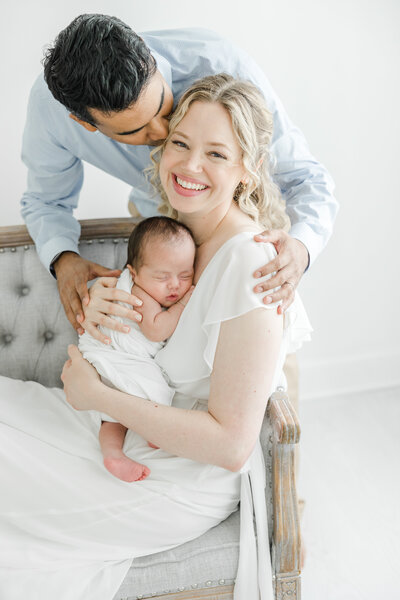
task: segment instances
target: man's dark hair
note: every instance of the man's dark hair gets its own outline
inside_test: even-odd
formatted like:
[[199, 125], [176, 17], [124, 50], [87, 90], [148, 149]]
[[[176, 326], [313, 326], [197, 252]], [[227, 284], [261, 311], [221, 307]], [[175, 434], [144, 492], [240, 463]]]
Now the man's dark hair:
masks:
[[145, 249], [150, 237], [154, 240], [158, 238], [164, 240], [178, 239], [186, 236], [190, 237], [195, 245], [192, 232], [187, 226], [169, 217], [159, 216], [143, 219], [134, 229], [130, 235], [128, 243], [128, 255], [126, 265], [130, 265], [137, 270], [143, 265]]
[[137, 101], [142, 91], [156, 71], [156, 63], [144, 41], [127, 25], [115, 17], [98, 14], [84, 14], [77, 17], [63, 30], [58, 35], [53, 46], [47, 49], [43, 60], [45, 80], [54, 98], [64, 105], [72, 114], [94, 126], [95, 122], [90, 112], [91, 107], [106, 113], [124, 110]]

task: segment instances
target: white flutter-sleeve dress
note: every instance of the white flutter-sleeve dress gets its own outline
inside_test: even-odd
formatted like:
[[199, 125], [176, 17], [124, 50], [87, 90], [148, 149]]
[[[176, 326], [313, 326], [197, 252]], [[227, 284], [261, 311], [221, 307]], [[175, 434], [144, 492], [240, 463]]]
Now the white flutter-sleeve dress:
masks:
[[[110, 475], [104, 467], [98, 441], [98, 426], [88, 411], [76, 411], [66, 403], [62, 390], [46, 388], [35, 382], [26, 382], [0, 377], [0, 475], [2, 487], [0, 497], [0, 599], [9, 600], [112, 600], [131, 565], [133, 558], [165, 550], [197, 537], [224, 519], [241, 504], [241, 531], [239, 568], [235, 588], [235, 600], [272, 600], [271, 573], [264, 568], [270, 563], [264, 494], [264, 467], [259, 444], [240, 474], [219, 467], [172, 455], [160, 449], [150, 448], [145, 440], [131, 430], [127, 433], [124, 451], [152, 469], [150, 476], [142, 482], [126, 483]], [[224, 244], [206, 267], [172, 337], [156, 358], [176, 392], [172, 405], [198, 410], [206, 410], [211, 370], [221, 322], [238, 316], [261, 306], [268, 309], [252, 291], [254, 284], [252, 273], [276, 254], [271, 245], [254, 243], [252, 233], [240, 233]], [[311, 328], [298, 296], [289, 311], [274, 387], [280, 380], [280, 372], [286, 352], [297, 348], [309, 335]], [[256, 548], [252, 526], [253, 509], [256, 517], [258, 544]]]

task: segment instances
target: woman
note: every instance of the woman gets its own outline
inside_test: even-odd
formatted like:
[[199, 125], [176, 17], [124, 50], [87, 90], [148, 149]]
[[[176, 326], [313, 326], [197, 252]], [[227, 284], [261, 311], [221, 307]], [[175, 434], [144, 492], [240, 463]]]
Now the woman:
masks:
[[[129, 484], [113, 479], [102, 469], [97, 440], [97, 426], [88, 412], [77, 412], [63, 401], [62, 393], [33, 384], [3, 381], [1, 397], [19, 396], [18, 403], [5, 402], [6, 443], [3, 464], [12, 496], [2, 500], [7, 541], [1, 555], [0, 596], [11, 600], [28, 597], [27, 589], [40, 589], [40, 600], [56, 597], [77, 600], [85, 597], [111, 599], [130, 566], [133, 557], [163, 550], [200, 535], [235, 510], [240, 499], [243, 530], [235, 599], [272, 598], [272, 578], [265, 568], [269, 563], [263, 480], [264, 468], [258, 438], [268, 396], [278, 383], [286, 350], [293, 351], [306, 336], [310, 326], [298, 298], [285, 318], [297, 314], [295, 326], [284, 326], [284, 317], [253, 292], [253, 272], [276, 254], [271, 244], [256, 244], [252, 237], [266, 225], [280, 228], [287, 222], [279, 196], [270, 178], [268, 146], [272, 132], [272, 120], [258, 91], [250, 84], [237, 82], [227, 75], [219, 75], [197, 82], [182, 98], [170, 123], [170, 134], [161, 149], [161, 160], [156, 170], [163, 188], [164, 211], [175, 216], [192, 229], [197, 246], [195, 289], [172, 337], [156, 358], [177, 391], [171, 408], [104, 387], [94, 370], [73, 346], [62, 376], [68, 402], [79, 411], [97, 410], [108, 414], [129, 429], [124, 451], [149, 466], [152, 475], [140, 483]], [[258, 531], [258, 559], [264, 567], [257, 572], [254, 537], [251, 533], [253, 501]], [[103, 305], [104, 288], [97, 286], [92, 311]], [[149, 438], [159, 449], [146, 445]], [[25, 485], [30, 494], [20, 495]]]

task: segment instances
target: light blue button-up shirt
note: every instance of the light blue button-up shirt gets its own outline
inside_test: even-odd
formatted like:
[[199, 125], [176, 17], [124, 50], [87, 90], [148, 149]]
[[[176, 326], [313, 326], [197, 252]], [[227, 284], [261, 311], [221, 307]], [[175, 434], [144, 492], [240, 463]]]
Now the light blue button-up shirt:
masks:
[[[64, 251], [78, 252], [79, 224], [73, 216], [73, 209], [77, 206], [84, 177], [82, 161], [86, 161], [132, 186], [131, 198], [143, 216], [157, 215], [158, 199], [142, 171], [150, 164], [149, 154], [152, 148], [148, 146], [132, 146], [110, 139], [98, 131], [94, 133], [88, 131], [69, 117], [69, 111], [52, 96], [42, 75], [36, 81], [31, 91], [23, 140], [22, 158], [28, 169], [27, 189], [22, 198], [22, 214], [42, 262], [48, 269], [56, 256]], [[210, 74], [225, 72], [237, 78], [252, 81], [263, 93], [274, 118], [274, 130], [272, 152], [276, 160], [274, 179], [281, 189], [291, 222], [291, 235], [303, 242], [309, 252], [311, 264], [330, 238], [338, 206], [333, 196], [333, 183], [327, 171], [310, 153], [303, 135], [291, 122], [263, 72], [247, 54], [213, 32], [202, 29], [177, 29], [140, 34], [150, 49], [160, 71], [173, 93], [175, 106], [184, 91], [196, 80]]]

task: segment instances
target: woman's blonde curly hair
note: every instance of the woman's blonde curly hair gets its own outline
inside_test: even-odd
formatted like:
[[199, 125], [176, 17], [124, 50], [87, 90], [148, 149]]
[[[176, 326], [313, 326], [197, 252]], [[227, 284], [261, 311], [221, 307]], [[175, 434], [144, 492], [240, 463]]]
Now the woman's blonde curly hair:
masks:
[[182, 96], [170, 121], [169, 133], [163, 144], [154, 149], [151, 153], [152, 166], [148, 168], [151, 182], [158, 192], [162, 200], [159, 209], [161, 213], [177, 219], [177, 213], [170, 205], [166, 194], [162, 187], [159, 176], [159, 162], [164, 149], [175, 129], [194, 102], [216, 102], [222, 105], [230, 115], [234, 131], [242, 152], [242, 160], [248, 176], [248, 184], [239, 183], [234, 194], [234, 199], [242, 211], [247, 214], [257, 223], [267, 228], [289, 229], [290, 222], [278, 187], [272, 180], [270, 172], [272, 161], [269, 149], [273, 130], [273, 119], [259, 90], [250, 82], [240, 81], [225, 73], [203, 77], [194, 83]]

